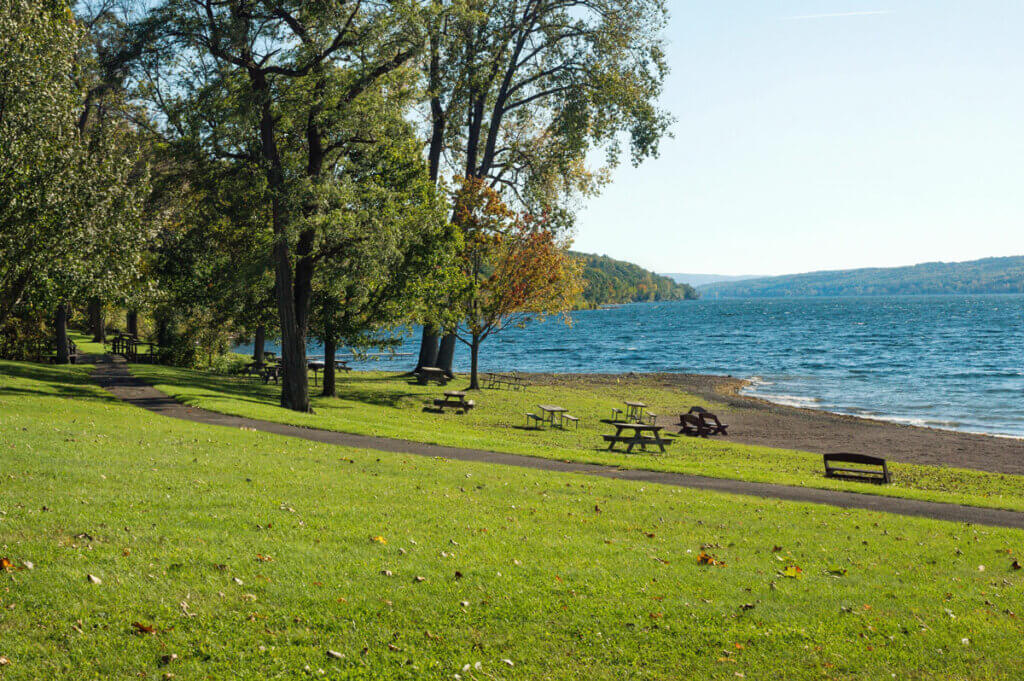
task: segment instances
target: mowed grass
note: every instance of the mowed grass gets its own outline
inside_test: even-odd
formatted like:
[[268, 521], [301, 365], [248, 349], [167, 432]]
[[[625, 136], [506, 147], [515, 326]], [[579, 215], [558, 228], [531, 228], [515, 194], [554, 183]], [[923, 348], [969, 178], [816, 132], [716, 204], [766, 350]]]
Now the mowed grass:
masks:
[[[894, 484], [883, 486], [824, 478], [819, 454], [686, 437], [677, 438], [666, 453], [608, 452], [601, 436], [615, 431], [601, 419], [610, 419], [613, 407], [623, 408], [623, 400], [644, 400], [656, 414], [673, 415], [696, 404], [718, 410], [722, 407], [669, 386], [655, 377], [636, 375], [615, 380], [567, 376], [560, 385], [533, 385], [526, 391], [486, 390], [472, 396], [479, 406], [468, 414], [424, 412], [424, 402], [441, 395], [444, 388], [419, 386], [400, 374], [377, 372], [354, 373], [338, 378], [338, 398], [313, 398], [315, 414], [302, 414], [278, 407], [280, 387], [255, 381], [169, 367], [133, 365], [130, 371], [186, 404], [228, 414], [324, 429], [565, 460], [765, 482], [778, 483], [1024, 511], [1024, 479], [1019, 476], [928, 466], [893, 463]], [[537, 412], [537, 404], [558, 404], [582, 419], [578, 429], [526, 429], [525, 411]], [[449, 389], [464, 387], [464, 379], [449, 384]]]
[[[0, 555], [14, 567], [0, 575], [0, 674], [4, 680], [48, 678], [331, 679], [682, 679], [1018, 679], [1024, 573], [1011, 567], [1024, 549], [1023, 532], [496, 466], [346, 449], [253, 432], [197, 425], [159, 417], [109, 399], [88, 381], [87, 368], [0, 364]], [[699, 564], [702, 550], [724, 565]]]

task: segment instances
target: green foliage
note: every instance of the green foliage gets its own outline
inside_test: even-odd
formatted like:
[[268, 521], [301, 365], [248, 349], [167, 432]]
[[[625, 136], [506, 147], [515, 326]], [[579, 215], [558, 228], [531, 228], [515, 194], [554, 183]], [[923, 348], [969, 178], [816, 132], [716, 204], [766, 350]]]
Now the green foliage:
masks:
[[132, 129], [111, 119], [97, 119], [86, 127], [82, 115], [90, 73], [89, 51], [82, 48], [85, 37], [66, 4], [52, 1], [11, 0], [0, 5], [0, 108], [0, 252], [0, 323], [21, 305], [30, 304], [49, 310], [59, 299], [72, 299], [83, 294], [102, 295], [138, 274], [138, 254], [147, 237], [140, 225], [141, 199], [146, 185], [144, 169], [135, 163], [138, 152]]
[[935, 262], [906, 267], [828, 271], [710, 284], [699, 288], [706, 297], [738, 298], [822, 296], [848, 296], [1024, 293], [1024, 256], [1012, 256], [953, 263]]
[[637, 302], [696, 299], [700, 296], [694, 288], [686, 284], [679, 284], [670, 278], [653, 273], [634, 264], [599, 255], [577, 253], [573, 254], [584, 263], [583, 276], [586, 283], [582, 298], [582, 307], [591, 307], [609, 304]]

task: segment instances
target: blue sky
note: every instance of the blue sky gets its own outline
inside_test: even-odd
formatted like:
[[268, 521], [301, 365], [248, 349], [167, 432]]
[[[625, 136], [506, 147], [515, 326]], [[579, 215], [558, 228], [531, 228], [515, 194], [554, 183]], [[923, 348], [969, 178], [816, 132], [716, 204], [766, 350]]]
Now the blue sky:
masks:
[[662, 103], [675, 116], [674, 139], [664, 141], [659, 159], [617, 169], [613, 185], [581, 211], [575, 248], [628, 260], [661, 272], [711, 272], [723, 274], [770, 274], [1024, 254], [1024, 37], [1024, 3], [1019, 0], [817, 0], [725, 0], [709, 2], [670, 0], [669, 61], [672, 69]]

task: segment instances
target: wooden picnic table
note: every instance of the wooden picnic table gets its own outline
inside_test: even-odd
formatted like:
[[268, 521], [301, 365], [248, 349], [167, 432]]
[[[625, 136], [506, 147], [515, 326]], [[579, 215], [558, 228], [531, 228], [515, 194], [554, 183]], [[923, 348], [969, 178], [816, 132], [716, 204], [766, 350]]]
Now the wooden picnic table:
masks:
[[[314, 385], [318, 386], [318, 372], [324, 369], [326, 365], [325, 361], [319, 360], [307, 361], [307, 368], [313, 371], [314, 375]], [[335, 360], [335, 366], [336, 370], [347, 371], [351, 371], [351, 367], [348, 366], [347, 361], [343, 360]]]
[[[541, 421], [548, 420], [553, 428], [556, 425], [555, 422], [557, 416], [559, 419], [559, 424], [561, 424], [561, 415], [567, 413], [568, 409], [555, 405], [538, 405], [539, 410], [542, 412], [541, 417]], [[549, 415], [545, 420], [545, 414]]]
[[[615, 435], [603, 435], [604, 439], [609, 442], [608, 450], [613, 450], [616, 444], [620, 442], [627, 444], [627, 453], [631, 452], [634, 446], [639, 444], [644, 452], [647, 444], [657, 444], [662, 452], [666, 451], [664, 445], [670, 441], [660, 438], [660, 433], [663, 427], [651, 424], [628, 422], [616, 422], [611, 424], [617, 429]], [[629, 436], [622, 436], [623, 430], [632, 430], [633, 434]], [[652, 435], [644, 435], [649, 431]]]
[[435, 399], [433, 402], [434, 406], [442, 411], [446, 408], [453, 408], [465, 414], [475, 406], [475, 401], [466, 399], [466, 393], [462, 391], [446, 391], [444, 399]]
[[643, 413], [648, 405], [642, 402], [636, 401], [630, 401], [626, 400], [625, 404], [627, 408], [624, 416], [631, 422], [639, 422], [643, 420]]

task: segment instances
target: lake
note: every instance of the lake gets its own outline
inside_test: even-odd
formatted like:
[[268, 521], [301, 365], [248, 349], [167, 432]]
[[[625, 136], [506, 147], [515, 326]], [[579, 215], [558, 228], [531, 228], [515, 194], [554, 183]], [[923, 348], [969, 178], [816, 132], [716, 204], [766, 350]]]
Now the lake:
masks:
[[[635, 372], [677, 372], [731, 375], [752, 380], [748, 393], [778, 403], [931, 427], [1024, 437], [1024, 295], [984, 295], [722, 300], [706, 300], [640, 304], [573, 313], [573, 327], [554, 320], [520, 329], [508, 329], [484, 342], [481, 352], [481, 370], [503, 371], [608, 373]], [[411, 369], [415, 357], [395, 361], [354, 363], [358, 368]], [[456, 357], [456, 371], [468, 370], [468, 348], [460, 344]], [[418, 332], [405, 342], [402, 352], [418, 352]], [[310, 354], [323, 353], [318, 347], [310, 347]]]

